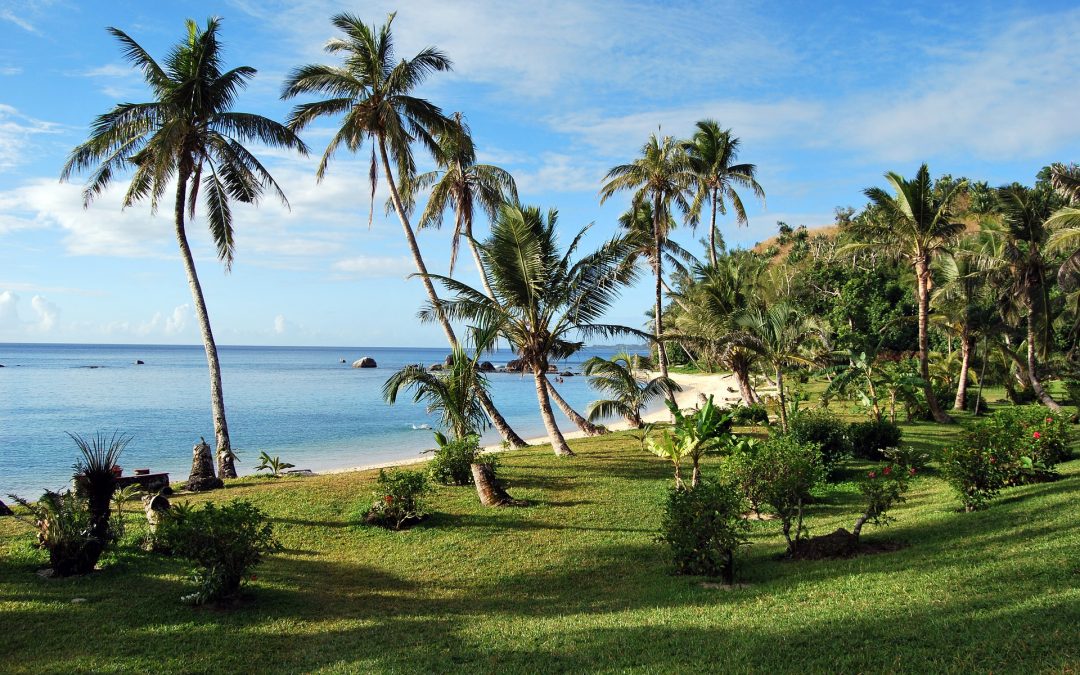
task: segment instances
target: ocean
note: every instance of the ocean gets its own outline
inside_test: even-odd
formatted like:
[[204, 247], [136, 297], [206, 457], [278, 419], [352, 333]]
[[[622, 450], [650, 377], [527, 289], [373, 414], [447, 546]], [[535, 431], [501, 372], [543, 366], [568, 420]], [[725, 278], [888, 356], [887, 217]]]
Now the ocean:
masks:
[[[134, 437], [120, 460], [127, 476], [136, 467], [169, 472], [174, 482], [186, 480], [190, 468], [192, 447], [202, 436], [214, 447], [206, 358], [202, 346], [31, 344], [0, 344], [0, 459], [0, 493], [35, 498], [45, 489], [60, 489], [69, 483], [79, 451], [67, 433], [124, 432]], [[275, 347], [219, 346], [227, 418], [240, 474], [252, 473], [262, 450], [304, 469], [329, 470], [411, 458], [434, 446], [432, 431], [437, 420], [406, 394], [392, 407], [382, 399], [382, 385], [393, 372], [410, 363], [442, 363], [449, 349], [445, 348]], [[525, 438], [545, 436], [532, 377], [506, 373], [489, 374], [493, 401], [517, 432]], [[563, 397], [580, 412], [598, 395], [579, 374], [556, 385]], [[559, 368], [580, 373], [582, 362], [593, 355], [610, 357], [617, 348], [587, 348]], [[496, 366], [505, 365], [515, 354], [506, 349], [484, 356]], [[350, 363], [364, 356], [375, 358], [377, 369], [352, 369]], [[482, 439], [486, 445], [502, 441], [492, 429]], [[556, 407], [554, 412], [563, 430], [573, 428]]]

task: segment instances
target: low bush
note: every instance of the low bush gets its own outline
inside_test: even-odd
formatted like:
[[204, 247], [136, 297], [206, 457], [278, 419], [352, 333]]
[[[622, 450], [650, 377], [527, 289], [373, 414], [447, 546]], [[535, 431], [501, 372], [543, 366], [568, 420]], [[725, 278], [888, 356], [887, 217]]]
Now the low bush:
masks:
[[769, 419], [767, 410], [765, 406], [758, 403], [750, 405], [739, 405], [734, 407], [731, 412], [732, 416], [732, 423], [739, 426], [747, 426], [760, 424], [765, 425], [769, 424]]
[[374, 500], [368, 509], [364, 519], [366, 523], [399, 530], [417, 523], [427, 514], [424, 498], [432, 490], [427, 474], [421, 471], [393, 469], [389, 471], [380, 470]]
[[449, 440], [441, 434], [436, 433], [436, 437], [439, 447], [435, 450], [433, 459], [428, 465], [428, 475], [434, 482], [444, 485], [469, 486], [473, 481], [471, 466], [476, 460], [479, 455], [479, 437], [475, 435], [470, 435], [459, 439]]
[[733, 483], [704, 480], [692, 490], [672, 488], [669, 493], [658, 539], [668, 545], [670, 557], [677, 574], [713, 576], [722, 576], [727, 583], [733, 583], [736, 550], [747, 541], [748, 522], [742, 518], [744, 498]]
[[888, 448], [898, 447], [902, 437], [902, 432], [899, 426], [887, 420], [882, 419], [851, 423], [848, 428], [848, 436], [854, 457], [876, 461], [880, 461], [883, 456], [882, 451]]
[[164, 513], [155, 535], [172, 554], [189, 559], [197, 565], [191, 575], [197, 586], [196, 592], [183, 598], [199, 605], [210, 602], [219, 603], [236, 597], [244, 580], [256, 578], [249, 571], [259, 564], [265, 554], [278, 550], [280, 546], [274, 537], [272, 526], [263, 512], [248, 502], [238, 500], [219, 506], [208, 502], [200, 508], [174, 508]]
[[851, 442], [848, 437], [847, 425], [834, 414], [824, 409], [807, 409], [799, 412], [790, 419], [788, 433], [798, 444], [816, 444], [821, 454], [822, 465], [827, 477], [831, 477], [838, 464], [851, 455]]
[[810, 491], [823, 480], [820, 449], [816, 444], [801, 442], [790, 435], [779, 435], [754, 445], [745, 452], [732, 456], [727, 463], [732, 478], [741, 489], [755, 510], [760, 512], [765, 506], [779, 516], [788, 546], [788, 554], [792, 556], [808, 533], [803, 523], [803, 507], [810, 499]]
[[894, 506], [905, 501], [904, 495], [908, 488], [910, 479], [917, 475], [918, 469], [900, 464], [888, 464], [868, 471], [865, 478], [859, 483], [859, 488], [864, 498], [864, 511], [856, 520], [852, 533], [857, 542], [864, 524], [886, 525], [892, 521], [888, 513]]
[[93, 520], [85, 497], [81, 497], [71, 491], [55, 492], [47, 491], [38, 501], [33, 503], [14, 495], [10, 495], [13, 500], [31, 512], [34, 526], [38, 533], [38, 545], [48, 552], [50, 566], [56, 576], [66, 576], [89, 573], [93, 570], [109, 541], [94, 534]]
[[999, 462], [998, 451], [991, 448], [983, 448], [979, 444], [961, 443], [954, 446], [944, 449], [941, 456], [941, 468], [946, 480], [957, 494], [965, 510], [969, 512], [984, 508], [998, 493], [1005, 486], [1008, 473]]

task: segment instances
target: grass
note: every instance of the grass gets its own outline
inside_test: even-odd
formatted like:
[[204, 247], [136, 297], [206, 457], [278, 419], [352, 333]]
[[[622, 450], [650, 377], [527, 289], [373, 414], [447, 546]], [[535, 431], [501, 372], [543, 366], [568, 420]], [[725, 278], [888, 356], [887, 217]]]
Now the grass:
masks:
[[[526, 508], [483, 509], [470, 488], [440, 488], [431, 501], [436, 513], [419, 527], [399, 533], [353, 525], [349, 516], [373, 489], [373, 472], [279, 479], [240, 479], [221, 491], [192, 500], [246, 498], [271, 514], [285, 550], [263, 563], [242, 604], [227, 610], [184, 606], [177, 599], [188, 591], [185, 563], [123, 547], [105, 560], [101, 571], [84, 578], [45, 580], [33, 573], [46, 561], [21, 523], [0, 519], [0, 672], [226, 671], [317, 672], [757, 671], [1074, 672], [1080, 664], [1080, 539], [1076, 501], [1080, 460], [1063, 464], [1061, 481], [1006, 490], [986, 511], [964, 515], [946, 485], [932, 474], [919, 479], [890, 527], [866, 529], [864, 540], [900, 540], [910, 545], [896, 552], [838, 561], [784, 562], [778, 523], [753, 521], [752, 545], [742, 556], [740, 577], [748, 586], [729, 590], [703, 587], [701, 578], [672, 576], [654, 537], [670, 475], [669, 465], [640, 451], [627, 433], [572, 442], [578, 458], [557, 460], [545, 446], [506, 454], [502, 470], [513, 496], [531, 502]], [[853, 525], [859, 496], [853, 482], [824, 489], [808, 520], [813, 535]], [[956, 427], [905, 426], [911, 440], [930, 448], [948, 442]], [[140, 514], [129, 514], [129, 537], [137, 533]]]

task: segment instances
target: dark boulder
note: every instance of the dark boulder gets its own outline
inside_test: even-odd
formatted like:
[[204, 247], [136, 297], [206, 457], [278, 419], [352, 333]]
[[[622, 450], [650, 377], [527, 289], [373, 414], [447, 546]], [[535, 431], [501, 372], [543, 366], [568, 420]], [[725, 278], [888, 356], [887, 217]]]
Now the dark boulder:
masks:
[[484, 361], [478, 364], [478, 370], [481, 372], [494, 372], [496, 369], [494, 365], [489, 361]]
[[515, 359], [510, 361], [506, 364], [506, 370], [509, 372], [521, 372], [523, 369], [523, 362], [519, 359]]
[[427, 369], [431, 372], [436, 372], [443, 371], [445, 367], [441, 364], [433, 364]]
[[134, 365], [144, 365], [144, 361], [142, 360], [136, 360], [134, 363]]
[[446, 368], [451, 368], [454, 364], [454, 358], [453, 354], [450, 354], [445, 357], [443, 364]]

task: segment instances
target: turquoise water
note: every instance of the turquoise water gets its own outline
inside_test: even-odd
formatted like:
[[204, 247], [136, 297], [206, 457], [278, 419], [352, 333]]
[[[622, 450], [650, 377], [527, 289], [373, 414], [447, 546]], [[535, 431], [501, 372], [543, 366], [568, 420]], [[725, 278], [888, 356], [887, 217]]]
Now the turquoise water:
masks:
[[[201, 346], [0, 344], [0, 427], [0, 496], [13, 492], [35, 498], [44, 488], [57, 489], [67, 484], [78, 451], [66, 433], [88, 434], [118, 430], [134, 436], [121, 461], [126, 473], [137, 467], [170, 472], [174, 481], [187, 479], [192, 447], [203, 436], [214, 446], [205, 354]], [[226, 409], [232, 442], [240, 457], [239, 473], [253, 473], [259, 453], [264, 450], [304, 469], [325, 470], [414, 457], [434, 445], [431, 429], [437, 421], [406, 395], [393, 407], [383, 401], [380, 388], [391, 373], [409, 363], [442, 363], [448, 349], [224, 346], [220, 348]], [[538, 411], [533, 378], [495, 372], [489, 376], [493, 400], [517, 432], [526, 438], [546, 435]], [[557, 385], [564, 398], [580, 411], [597, 395], [579, 375]], [[559, 368], [580, 372], [580, 363], [592, 355], [611, 356], [613, 348], [586, 349]], [[349, 364], [364, 355], [376, 358], [378, 369], [352, 369]], [[485, 356], [498, 367], [514, 357], [512, 352], [505, 350]], [[502, 439], [490, 430], [483, 441], [496, 444]], [[555, 412], [565, 430], [571, 426], [556, 408]]]

